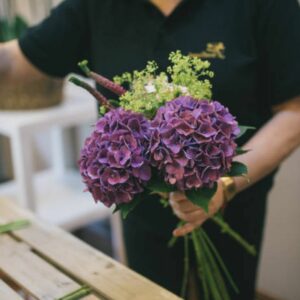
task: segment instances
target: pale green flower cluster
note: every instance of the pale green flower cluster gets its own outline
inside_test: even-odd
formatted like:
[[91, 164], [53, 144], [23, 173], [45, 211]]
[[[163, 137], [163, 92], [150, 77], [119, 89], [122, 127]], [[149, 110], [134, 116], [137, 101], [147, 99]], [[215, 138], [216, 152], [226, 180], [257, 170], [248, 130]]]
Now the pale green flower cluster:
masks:
[[210, 82], [207, 78], [211, 78], [215, 75], [209, 70], [210, 64], [208, 61], [203, 61], [198, 58], [183, 55], [179, 50], [170, 54], [169, 59], [171, 63], [166, 72], [161, 72], [157, 75], [158, 65], [153, 61], [149, 62], [144, 70], [131, 73], [125, 73], [114, 78], [114, 82], [121, 84], [127, 83], [130, 87], [129, 91], [120, 97], [120, 106], [124, 109], [142, 113], [150, 118], [154, 116], [158, 108], [165, 104], [166, 102], [183, 95], [189, 95], [197, 99], [210, 99], [212, 94], [211, 90], [212, 86]]

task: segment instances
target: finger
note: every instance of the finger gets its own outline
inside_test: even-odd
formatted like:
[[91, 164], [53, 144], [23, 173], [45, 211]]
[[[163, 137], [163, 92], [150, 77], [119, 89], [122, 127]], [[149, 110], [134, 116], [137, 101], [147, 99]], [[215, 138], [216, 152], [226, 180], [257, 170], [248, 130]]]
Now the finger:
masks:
[[192, 223], [196, 223], [200, 222], [207, 217], [206, 213], [205, 212], [201, 210], [197, 210], [189, 213], [184, 213], [181, 211], [174, 211], [174, 212], [181, 220]]
[[173, 235], [176, 237], [177, 237], [183, 236], [193, 231], [196, 227], [196, 225], [191, 223], [187, 223], [181, 227], [177, 228], [173, 231]]
[[187, 223], [181, 227], [177, 228], [173, 231], [173, 235], [176, 237], [184, 236], [185, 235], [190, 233], [194, 230], [202, 225], [207, 219], [207, 218], [204, 219], [196, 223]]
[[187, 200], [185, 201], [183, 200], [179, 202], [175, 201], [171, 199], [170, 198], [169, 202], [173, 209], [173, 210], [177, 210], [185, 213], [190, 212], [197, 210], [201, 209], [189, 201]]
[[176, 202], [180, 201], [187, 200], [185, 194], [181, 192], [177, 192], [179, 191], [175, 192], [171, 192], [169, 196], [169, 199]]
[[176, 202], [176, 206], [178, 209], [179, 210], [185, 213], [186, 213], [198, 210], [202, 210], [202, 209], [192, 203], [193, 202], [187, 201], [182, 201], [177, 203]]

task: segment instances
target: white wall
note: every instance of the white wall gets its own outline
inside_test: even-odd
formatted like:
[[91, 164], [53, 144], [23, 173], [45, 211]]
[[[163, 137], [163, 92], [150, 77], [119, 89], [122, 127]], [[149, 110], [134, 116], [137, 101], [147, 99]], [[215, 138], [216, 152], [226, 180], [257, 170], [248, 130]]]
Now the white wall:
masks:
[[300, 272], [300, 182], [300, 148], [295, 153], [284, 162], [276, 178], [276, 183], [269, 197], [269, 205], [266, 229], [262, 257], [260, 267], [258, 286], [263, 291], [269, 292], [268, 294], [276, 296], [280, 299], [291, 300], [296, 300], [300, 299], [300, 286], [299, 282]]

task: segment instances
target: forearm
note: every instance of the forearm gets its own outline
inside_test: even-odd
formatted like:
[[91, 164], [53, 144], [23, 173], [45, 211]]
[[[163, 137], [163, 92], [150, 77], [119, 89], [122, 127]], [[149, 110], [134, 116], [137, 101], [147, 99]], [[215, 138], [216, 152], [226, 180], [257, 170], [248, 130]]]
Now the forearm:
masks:
[[237, 190], [238, 193], [261, 179], [270, 173], [279, 166], [281, 162], [295, 150], [300, 144], [300, 109], [299, 105], [300, 99], [293, 103], [299, 102], [292, 110], [286, 110], [278, 112], [269, 122], [254, 135], [244, 147], [246, 149], [250, 149], [249, 152], [237, 158], [237, 160], [244, 163], [248, 166], [248, 176], [250, 180], [249, 182], [244, 178], [240, 177], [235, 179]]

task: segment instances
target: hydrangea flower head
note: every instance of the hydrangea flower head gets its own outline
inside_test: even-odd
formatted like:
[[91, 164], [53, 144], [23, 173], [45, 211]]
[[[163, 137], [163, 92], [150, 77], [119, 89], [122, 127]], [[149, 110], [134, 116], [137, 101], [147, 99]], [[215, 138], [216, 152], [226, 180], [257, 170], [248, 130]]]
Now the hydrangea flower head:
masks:
[[182, 96], [167, 103], [157, 111], [157, 113], [151, 124], [151, 138], [150, 142], [151, 164], [159, 170], [163, 175], [166, 182], [175, 186], [182, 191], [194, 188], [207, 187], [211, 187], [218, 179], [229, 171], [235, 152], [237, 146], [234, 140], [238, 135], [240, 131], [236, 120], [223, 105], [216, 101], [198, 100], [188, 96]]
[[145, 154], [148, 148], [149, 138], [149, 122], [143, 115], [119, 108], [110, 111], [98, 120], [90, 137], [86, 139], [79, 162], [80, 172], [84, 182], [96, 201], [100, 201], [109, 207], [113, 204], [120, 204], [130, 202], [136, 194], [141, 193], [145, 184], [151, 177], [151, 170], [149, 162], [146, 158]]

